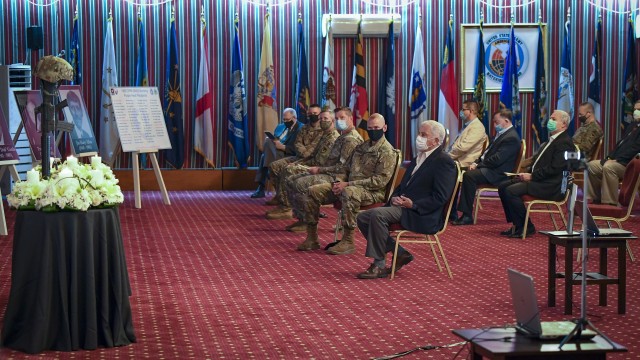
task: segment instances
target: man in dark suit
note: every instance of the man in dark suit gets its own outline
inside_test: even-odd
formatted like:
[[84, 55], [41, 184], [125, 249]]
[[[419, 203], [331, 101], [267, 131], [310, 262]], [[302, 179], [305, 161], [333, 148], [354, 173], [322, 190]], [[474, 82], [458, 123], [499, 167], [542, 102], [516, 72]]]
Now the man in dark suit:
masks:
[[[405, 229], [420, 233], [434, 233], [441, 229], [444, 223], [443, 212], [446, 205], [451, 196], [457, 178], [455, 163], [443, 149], [442, 145], [445, 135], [444, 127], [437, 122], [429, 120], [420, 124], [420, 133], [416, 140], [417, 157], [413, 159], [400, 184], [394, 191], [390, 202], [386, 206], [372, 209], [358, 213], [357, 222], [358, 227], [367, 240], [366, 256], [375, 260], [365, 272], [358, 274], [358, 278], [365, 279], [371, 279], [387, 277], [390, 273], [390, 269], [385, 268], [386, 253], [394, 250], [395, 242], [389, 235], [388, 224], [401, 223]], [[396, 264], [396, 271], [413, 260], [413, 256], [403, 248], [399, 246]]]
[[509, 172], [514, 171], [515, 164], [520, 150], [520, 138], [512, 124], [512, 112], [509, 110], [502, 110], [495, 113], [493, 117], [493, 122], [496, 132], [496, 136], [492, 142], [481, 156], [472, 163], [464, 174], [463, 179], [458, 208], [464, 215], [457, 220], [453, 221], [453, 225], [466, 225], [473, 224], [473, 202], [478, 184], [490, 184], [496, 186], [508, 179], [505, 172]]
[[[514, 179], [503, 182], [499, 187], [499, 192], [507, 222], [514, 224], [511, 228], [501, 233], [501, 235], [521, 239], [524, 226], [524, 220], [527, 213], [521, 196], [528, 195], [547, 200], [560, 200], [564, 195], [561, 190], [564, 175], [563, 171], [567, 169], [567, 162], [565, 158], [565, 152], [572, 152], [576, 150], [571, 138], [566, 131], [570, 122], [570, 116], [564, 111], [555, 109], [546, 125], [550, 135], [549, 141], [543, 143], [532, 159], [532, 165], [529, 171], [517, 174]], [[535, 228], [529, 219], [526, 236], [534, 234]]]

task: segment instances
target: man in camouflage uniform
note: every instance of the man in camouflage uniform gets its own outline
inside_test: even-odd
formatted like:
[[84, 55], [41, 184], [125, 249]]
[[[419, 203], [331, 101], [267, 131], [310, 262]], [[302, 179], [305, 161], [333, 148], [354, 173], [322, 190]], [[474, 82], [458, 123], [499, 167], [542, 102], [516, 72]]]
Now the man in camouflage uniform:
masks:
[[384, 117], [379, 114], [372, 114], [367, 123], [367, 131], [369, 140], [356, 147], [350, 160], [335, 173], [336, 181], [332, 184], [321, 183], [310, 187], [303, 206], [303, 218], [307, 226], [307, 236], [303, 243], [299, 244], [298, 249], [304, 251], [318, 249], [319, 245], [317, 230], [320, 206], [340, 200], [342, 204], [344, 233], [340, 242], [327, 250], [330, 254], [338, 255], [343, 254], [350, 254], [355, 251], [354, 240], [354, 230], [356, 226], [356, 214], [362, 206], [384, 201], [385, 189], [393, 174], [396, 164], [396, 157], [393, 146], [383, 137], [387, 128]]
[[334, 180], [334, 176], [350, 159], [356, 147], [364, 142], [362, 138], [355, 128], [353, 122], [353, 116], [349, 107], [336, 109], [336, 127], [341, 132], [339, 137], [335, 141], [328, 156], [324, 161], [309, 167], [305, 173], [297, 175], [287, 178], [287, 192], [294, 216], [300, 220], [286, 227], [286, 230], [294, 232], [306, 232], [307, 226], [303, 219], [303, 201], [308, 194], [308, 190], [311, 186], [321, 184], [331, 184]]
[[575, 145], [579, 146], [579, 150], [585, 154], [587, 161], [592, 160], [598, 143], [603, 136], [603, 132], [600, 126], [597, 122], [595, 118], [593, 105], [588, 102], [583, 102], [578, 109], [578, 118], [581, 124], [580, 128], [577, 130], [572, 139]]
[[333, 111], [329, 110], [322, 112], [319, 117], [319, 124], [323, 132], [318, 145], [312, 155], [308, 158], [296, 160], [284, 168], [279, 178], [280, 182], [277, 187], [281, 190], [275, 195], [279, 204], [278, 208], [266, 212], [266, 219], [283, 219], [291, 217], [292, 211], [289, 201], [287, 182], [295, 180], [292, 178], [297, 178], [308, 175], [307, 169], [311, 166], [317, 166], [323, 164], [329, 156], [333, 145], [339, 135], [334, 126], [335, 120]]
[[319, 125], [319, 116], [321, 109], [318, 104], [311, 104], [307, 116], [309, 123], [303, 126], [299, 131], [294, 144], [296, 151], [296, 155], [288, 157], [272, 162], [269, 166], [269, 173], [275, 187], [276, 195], [270, 200], [265, 203], [268, 205], [278, 205], [279, 192], [282, 190], [279, 187], [281, 174], [285, 167], [297, 160], [309, 158], [314, 152], [318, 144], [323, 133]]

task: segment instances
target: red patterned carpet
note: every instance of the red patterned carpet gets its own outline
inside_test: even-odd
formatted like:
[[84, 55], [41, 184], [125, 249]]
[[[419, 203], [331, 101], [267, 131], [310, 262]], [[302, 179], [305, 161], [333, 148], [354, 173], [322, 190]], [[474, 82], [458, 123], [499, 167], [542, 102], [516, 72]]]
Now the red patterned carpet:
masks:
[[[362, 359], [378, 357], [426, 345], [445, 345], [460, 341], [450, 330], [508, 324], [514, 321], [505, 268], [513, 267], [534, 276], [543, 320], [570, 319], [562, 314], [562, 307], [547, 308], [547, 244], [545, 236], [538, 234], [523, 241], [496, 236], [506, 227], [498, 202], [487, 202], [478, 226], [450, 227], [441, 239], [454, 274], [453, 280], [438, 271], [426, 245], [408, 247], [416, 259], [398, 273], [396, 279], [358, 280], [354, 276], [368, 267], [370, 261], [364, 257], [365, 240], [358, 234], [356, 255], [330, 256], [321, 251], [300, 254], [294, 248], [305, 236], [283, 231], [289, 220], [271, 221], [264, 219], [264, 201], [249, 199], [249, 192], [194, 192], [170, 192], [172, 205], [164, 206], [159, 192], [144, 192], [141, 209], [133, 208], [133, 193], [126, 193], [126, 202], [120, 209], [123, 235], [132, 289], [131, 299], [137, 343], [125, 347], [73, 352], [47, 352], [31, 356], [9, 349], [0, 349], [0, 358], [93, 359], [214, 359], [229, 358]], [[588, 288], [588, 317], [599, 329], [615, 341], [629, 348], [630, 353], [610, 355], [610, 359], [640, 359], [640, 263], [628, 263], [627, 314], [618, 316], [616, 287], [610, 288], [607, 308], [597, 306], [597, 288]], [[0, 237], [0, 314], [4, 314], [9, 295], [14, 212], [6, 209], [9, 236]], [[461, 349], [460, 358], [466, 358], [468, 350], [457, 347], [415, 353], [406, 358], [450, 359]], [[335, 220], [335, 210], [326, 208], [329, 218], [321, 221], [320, 230], [323, 245], [332, 239], [331, 226]], [[548, 216], [536, 215], [534, 221], [538, 230], [551, 229]], [[626, 223], [636, 234], [640, 232], [640, 222], [636, 216]], [[579, 314], [579, 287], [575, 287], [574, 314]], [[615, 275], [616, 255], [611, 252], [609, 269]], [[636, 241], [631, 246], [640, 258], [640, 244]], [[565, 297], [559, 292], [556, 300], [560, 306]], [[588, 266], [595, 269], [595, 259]]]

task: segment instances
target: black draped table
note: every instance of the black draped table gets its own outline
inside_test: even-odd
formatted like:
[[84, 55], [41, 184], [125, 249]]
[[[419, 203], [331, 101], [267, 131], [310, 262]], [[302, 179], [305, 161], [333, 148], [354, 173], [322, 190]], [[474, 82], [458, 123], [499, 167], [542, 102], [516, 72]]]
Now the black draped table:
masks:
[[61, 350], [66, 351], [121, 346], [136, 342], [129, 299], [131, 292], [122, 239], [118, 208], [76, 212], [47, 213], [34, 211], [18, 211], [15, 222], [10, 295], [4, 318], [2, 345], [29, 353], [36, 353], [45, 350]]

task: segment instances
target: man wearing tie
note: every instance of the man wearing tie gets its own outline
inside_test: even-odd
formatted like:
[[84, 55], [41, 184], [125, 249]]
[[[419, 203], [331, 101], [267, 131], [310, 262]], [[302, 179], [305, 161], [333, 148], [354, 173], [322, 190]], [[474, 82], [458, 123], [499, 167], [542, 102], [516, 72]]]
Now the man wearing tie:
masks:
[[511, 121], [512, 117], [512, 112], [506, 109], [495, 113], [493, 117], [493, 122], [496, 133], [496, 137], [481, 156], [473, 163], [469, 166], [468, 171], [464, 172], [458, 208], [463, 214], [457, 221], [453, 221], [453, 225], [468, 225], [473, 224], [472, 211], [473, 213], [473, 203], [478, 184], [490, 184], [496, 186], [508, 179], [505, 172], [510, 172], [514, 170], [515, 165], [520, 149], [520, 139]]
[[634, 103], [633, 117], [635, 121], [627, 126], [624, 134], [611, 153], [606, 157], [601, 160], [593, 160], [588, 163], [588, 177], [590, 185], [588, 189], [588, 198], [596, 202], [600, 202], [604, 204], [618, 205], [618, 185], [624, 174], [627, 165], [636, 154], [640, 153], [640, 99]]
[[[570, 122], [570, 116], [564, 111], [555, 109], [546, 125], [550, 135], [548, 142], [544, 143], [532, 159], [533, 164], [528, 172], [517, 174], [514, 179], [503, 182], [499, 187], [499, 193], [507, 221], [514, 225], [507, 230], [500, 233], [501, 235], [513, 238], [521, 238], [524, 227], [524, 220], [527, 213], [521, 196], [529, 195], [546, 200], [559, 200], [564, 196], [562, 192], [563, 172], [568, 167], [565, 158], [565, 152], [572, 152], [576, 150], [571, 138], [566, 131]], [[529, 219], [526, 236], [534, 234], [535, 228]]]
[[[361, 279], [373, 279], [387, 277], [390, 273], [390, 269], [385, 268], [386, 253], [394, 250], [395, 242], [389, 235], [388, 224], [401, 223], [404, 228], [411, 231], [422, 233], [436, 233], [444, 224], [443, 211], [452, 194], [453, 188], [457, 177], [455, 163], [442, 149], [442, 145], [445, 135], [444, 127], [437, 122], [429, 120], [420, 124], [420, 132], [416, 140], [416, 148], [418, 155], [410, 164], [400, 184], [394, 191], [390, 202], [383, 206], [358, 213], [357, 220], [358, 228], [367, 240], [366, 256], [373, 258], [373, 262], [366, 271], [356, 276]], [[413, 260], [413, 255], [399, 246], [396, 264], [396, 271]]]

